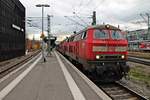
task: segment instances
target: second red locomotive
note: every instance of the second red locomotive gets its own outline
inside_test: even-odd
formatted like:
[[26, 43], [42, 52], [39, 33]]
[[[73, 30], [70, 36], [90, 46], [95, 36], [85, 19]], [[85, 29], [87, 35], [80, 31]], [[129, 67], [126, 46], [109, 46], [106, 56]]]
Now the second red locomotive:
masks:
[[92, 26], [85, 29], [71, 36], [60, 43], [58, 48], [60, 52], [64, 55], [65, 55], [70, 59], [81, 64], [82, 64], [82, 69], [87, 72], [92, 74], [93, 75], [98, 76], [100, 81], [106, 82], [110, 82], [114, 81], [119, 80], [128, 73], [129, 69], [129, 67], [126, 63], [127, 59], [127, 44], [128, 46], [127, 40], [123, 37], [123, 33], [119, 28], [109, 25], [95, 25], [97, 26]]

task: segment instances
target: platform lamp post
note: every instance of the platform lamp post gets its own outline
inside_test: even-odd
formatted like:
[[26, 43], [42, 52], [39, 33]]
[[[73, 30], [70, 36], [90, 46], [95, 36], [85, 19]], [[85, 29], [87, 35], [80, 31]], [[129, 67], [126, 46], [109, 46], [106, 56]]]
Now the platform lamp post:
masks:
[[53, 17], [53, 15], [47, 15], [47, 19], [48, 21], [47, 25], [48, 29], [47, 28], [48, 36], [48, 51], [47, 55], [51, 55], [51, 47], [52, 49], [51, 44], [51, 37], [50, 39], [51, 35], [50, 36], [51, 32], [51, 17]]
[[[44, 33], [44, 7], [50, 7], [50, 5], [46, 4], [39, 4], [35, 6], [38, 7], [42, 7], [42, 36]], [[44, 60], [45, 63], [46, 61], [46, 59], [44, 55], [44, 42], [42, 38], [42, 56]]]

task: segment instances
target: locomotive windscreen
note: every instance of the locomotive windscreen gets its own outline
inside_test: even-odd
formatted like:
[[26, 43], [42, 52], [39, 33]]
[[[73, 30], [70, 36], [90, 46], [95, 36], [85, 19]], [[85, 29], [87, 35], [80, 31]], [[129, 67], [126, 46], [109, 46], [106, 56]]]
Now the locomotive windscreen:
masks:
[[114, 39], [125, 39], [121, 32], [120, 31], [112, 30], [111, 34], [111, 38]]
[[106, 32], [103, 30], [96, 29], [94, 32], [94, 38], [97, 39], [108, 39], [109, 37], [109, 36], [108, 32]]

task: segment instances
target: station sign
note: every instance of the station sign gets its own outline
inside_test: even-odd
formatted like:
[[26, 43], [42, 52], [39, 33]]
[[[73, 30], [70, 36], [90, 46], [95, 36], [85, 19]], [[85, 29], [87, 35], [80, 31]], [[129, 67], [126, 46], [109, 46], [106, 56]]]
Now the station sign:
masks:
[[13, 28], [18, 30], [24, 32], [24, 29], [14, 24], [12, 24], [12, 26]]

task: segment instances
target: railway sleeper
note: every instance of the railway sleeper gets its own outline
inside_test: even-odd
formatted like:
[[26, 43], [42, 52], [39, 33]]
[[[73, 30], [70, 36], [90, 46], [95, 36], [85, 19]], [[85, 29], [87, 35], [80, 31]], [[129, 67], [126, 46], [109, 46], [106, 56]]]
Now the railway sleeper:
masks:
[[109, 87], [107, 88], [103, 88], [104, 90], [109, 91], [117, 91], [121, 88], [117, 87], [110, 87], [112, 88]]
[[121, 94], [128, 93], [126, 91], [122, 90], [115, 91], [111, 90], [113, 91], [109, 90], [111, 91], [107, 91], [107, 93], [112, 94]]
[[[135, 97], [129, 93], [125, 93], [123, 94], [110, 94], [111, 97], [116, 100], [122, 100], [127, 99], [133, 97]], [[137, 97], [137, 99], [138, 99], [138, 98]]]

